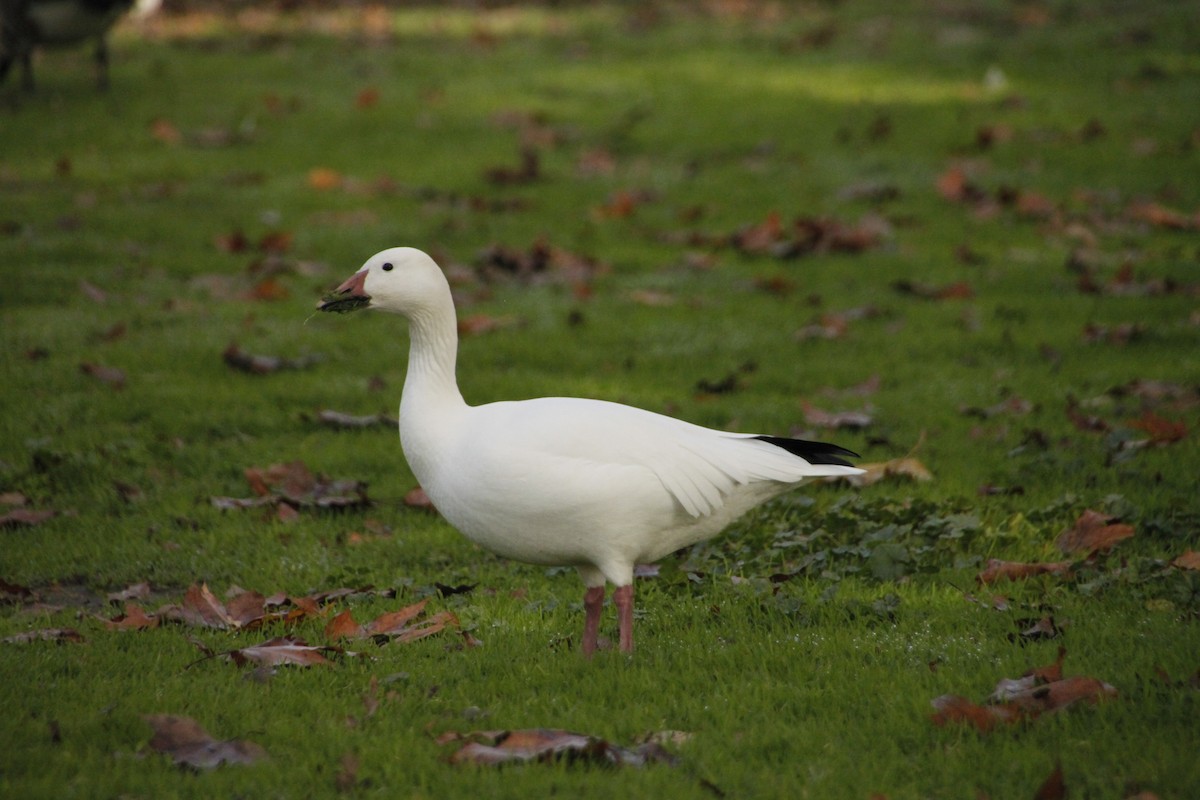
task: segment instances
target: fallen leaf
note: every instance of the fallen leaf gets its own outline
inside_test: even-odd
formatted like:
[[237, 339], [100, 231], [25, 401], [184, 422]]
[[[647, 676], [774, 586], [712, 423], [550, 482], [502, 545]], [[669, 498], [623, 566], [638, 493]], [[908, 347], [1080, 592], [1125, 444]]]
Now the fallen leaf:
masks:
[[1126, 524], [1111, 524], [1114, 518], [1090, 509], [1085, 511], [1076, 521], [1073, 527], [1063, 532], [1056, 541], [1058, 548], [1066, 555], [1083, 553], [1089, 555], [1098, 552], [1109, 550], [1118, 542], [1134, 535], [1133, 527]]
[[182, 134], [178, 128], [171, 122], [164, 118], [158, 117], [151, 121], [150, 126], [150, 135], [157, 140], [166, 144], [175, 145], [180, 143], [183, 138]]
[[1067, 796], [1067, 792], [1061, 763], [1058, 763], [1052, 772], [1039, 787], [1034, 796], [1034, 800], [1064, 800]]
[[1187, 436], [1187, 427], [1184, 422], [1167, 420], [1151, 412], [1146, 412], [1142, 417], [1132, 420], [1126, 423], [1131, 427], [1145, 432], [1149, 435], [1151, 444], [1162, 445], [1174, 443], [1179, 441]]
[[239, 649], [231, 650], [226, 653], [239, 667], [251, 662], [259, 665], [273, 667], [282, 665], [313, 666], [332, 666], [331, 662], [322, 653], [344, 653], [341, 649], [329, 645], [311, 646], [302, 640], [288, 637], [277, 637], [261, 644]]
[[962, 300], [974, 298], [975, 292], [969, 283], [961, 281], [939, 286], [907, 280], [898, 280], [891, 284], [892, 288], [899, 293], [931, 300]]
[[679, 761], [656, 742], [647, 742], [632, 748], [619, 747], [599, 738], [563, 730], [549, 729], [527, 729], [500, 731], [480, 731], [464, 734], [450, 733], [438, 738], [440, 744], [463, 741], [467, 742], [448, 757], [451, 764], [485, 766], [513, 763], [566, 761], [570, 763], [588, 763], [616, 766], [643, 766], [649, 763], [666, 763], [673, 766]]
[[86, 642], [84, 638], [76, 629], [66, 628], [56, 628], [52, 629], [43, 629], [28, 631], [7, 637], [0, 641], [7, 643], [21, 644], [39, 641], [48, 641], [78, 643]]
[[307, 176], [307, 183], [310, 188], [319, 191], [327, 191], [339, 188], [343, 186], [345, 182], [343, 175], [339, 172], [330, 168], [318, 167], [310, 170]]
[[886, 479], [898, 477], [922, 482], [933, 480], [933, 475], [925, 465], [917, 459], [910, 457], [903, 457], [884, 462], [857, 464], [865, 472], [858, 474], [824, 479], [831, 482], [844, 481], [855, 487], [867, 487]]
[[1141, 202], [1133, 204], [1126, 209], [1126, 215], [1129, 219], [1156, 227], [1172, 230], [1189, 230], [1200, 227], [1200, 218], [1196, 215], [1190, 216], [1178, 211], [1153, 202]]
[[204, 627], [223, 629], [239, 627], [237, 623], [229, 614], [225, 607], [213, 594], [206, 583], [190, 585], [185, 594], [182, 607], [192, 623]]
[[935, 711], [931, 718], [934, 724], [941, 727], [951, 723], [969, 723], [984, 734], [1001, 724], [1013, 724], [1020, 720], [1020, 714], [1014, 709], [1001, 705], [979, 705], [963, 697], [955, 695], [942, 695], [931, 701]]
[[252, 742], [241, 740], [216, 740], [194, 719], [179, 715], [143, 715], [143, 720], [155, 731], [148, 745], [153, 750], [170, 756], [175, 764], [196, 769], [210, 769], [223, 764], [250, 764], [268, 757], [266, 751], [260, 746]]
[[457, 325], [459, 334], [465, 336], [476, 336], [502, 329], [513, 327], [519, 324], [519, 319], [513, 316], [494, 317], [486, 314], [477, 314], [460, 318]]
[[325, 637], [332, 640], [343, 638], [358, 638], [362, 636], [363, 632], [362, 626], [354, 620], [351, 610], [347, 609], [335, 616], [326, 626], [324, 630]]
[[18, 507], [10, 510], [0, 516], [0, 528], [7, 528], [36, 526], [54, 517], [57, 512], [50, 510], [37, 510]]
[[126, 602], [124, 613], [108, 620], [104, 620], [106, 627], [110, 630], [144, 630], [158, 627], [159, 621], [157, 616], [148, 615], [139, 605], [133, 602]]
[[536, 181], [540, 176], [540, 157], [537, 150], [529, 145], [521, 148], [519, 164], [514, 167], [502, 166], [492, 167], [486, 170], [484, 174], [485, 179], [490, 183], [501, 186], [523, 185]]
[[237, 343], [231, 343], [222, 354], [223, 359], [228, 366], [241, 371], [257, 375], [265, 375], [284, 370], [296, 370], [305, 369], [321, 361], [321, 357], [317, 355], [311, 355], [288, 359], [279, 357], [251, 354], [241, 350]]
[[358, 416], [328, 409], [319, 410], [316, 416], [317, 422], [336, 428], [353, 428], [382, 427], [395, 428], [399, 425], [397, 418], [382, 413], [372, 415]]
[[804, 402], [803, 407], [806, 423], [817, 427], [833, 429], [847, 429], [856, 430], [871, 426], [874, 417], [866, 411], [851, 411], [829, 412]]
[[1171, 562], [1172, 566], [1182, 569], [1195, 570], [1200, 570], [1200, 551], [1193, 550], [1184, 553], [1176, 558]]
[[106, 384], [116, 390], [124, 389], [126, 382], [126, 375], [121, 369], [88, 362], [80, 363], [80, 370], [86, 374]]
[[378, 89], [374, 87], [366, 87], [357, 93], [354, 104], [356, 109], [363, 110], [373, 108], [378, 104], [380, 97], [380, 93]]
[[981, 586], [997, 582], [1001, 580], [1020, 580], [1044, 574], [1062, 575], [1070, 571], [1072, 562], [1067, 561], [1048, 563], [1026, 563], [1005, 561], [997, 559], [989, 559], [985, 569], [976, 576], [976, 580]]
[[422, 487], [416, 486], [405, 494], [403, 501], [406, 506], [431, 511], [436, 511], [436, 508]]
[[371, 636], [376, 635], [395, 635], [405, 628], [410, 621], [422, 614], [428, 601], [422, 600], [416, 603], [396, 611], [385, 613], [363, 627], [365, 635]]

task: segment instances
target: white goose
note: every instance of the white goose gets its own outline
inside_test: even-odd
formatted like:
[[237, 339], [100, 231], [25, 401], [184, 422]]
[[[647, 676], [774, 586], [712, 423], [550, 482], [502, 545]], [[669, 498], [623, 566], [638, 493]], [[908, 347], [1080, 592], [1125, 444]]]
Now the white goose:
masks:
[[425, 252], [401, 246], [377, 253], [317, 306], [324, 311], [348, 311], [368, 307], [404, 315], [410, 323], [410, 354], [399, 414], [401, 444], [412, 471], [440, 513], [466, 537], [500, 555], [529, 563], [575, 566], [586, 585], [583, 653], [595, 652], [606, 580], [614, 584], [613, 601], [619, 613], [619, 644], [622, 651], [633, 651], [633, 568], [713, 536], [747, 510], [814, 477], [861, 473], [840, 457], [857, 455], [836, 445], [767, 436], [716, 431], [634, 407], [594, 399], [546, 398], [468, 406], [456, 384], [457, 325], [451, 292], [441, 269]]

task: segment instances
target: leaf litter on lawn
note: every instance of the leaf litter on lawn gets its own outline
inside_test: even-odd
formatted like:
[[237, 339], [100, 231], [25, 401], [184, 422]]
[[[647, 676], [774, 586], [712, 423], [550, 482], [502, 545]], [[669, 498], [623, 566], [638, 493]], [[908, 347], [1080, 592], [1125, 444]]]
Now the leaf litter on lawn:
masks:
[[931, 718], [932, 722], [940, 727], [953, 723], [972, 724], [980, 733], [988, 733], [1000, 725], [1032, 720], [1045, 714], [1058, 712], [1080, 703], [1091, 705], [1117, 696], [1118, 692], [1114, 687], [1099, 679], [1082, 676], [1063, 677], [1061, 669], [1066, 650], [1060, 648], [1056, 661], [1049, 665], [1029, 670], [1017, 679], [1001, 679], [992, 693], [983, 704], [977, 704], [966, 698], [956, 695], [942, 695], [931, 701], [935, 711]]

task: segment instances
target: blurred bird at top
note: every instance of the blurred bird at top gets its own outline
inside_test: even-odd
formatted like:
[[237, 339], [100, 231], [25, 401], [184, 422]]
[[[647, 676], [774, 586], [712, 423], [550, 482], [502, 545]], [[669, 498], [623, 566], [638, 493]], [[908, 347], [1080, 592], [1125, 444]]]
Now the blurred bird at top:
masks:
[[[23, 70], [22, 85], [27, 91], [34, 88], [32, 62], [35, 48], [69, 46], [90, 41], [95, 43], [94, 57], [97, 87], [103, 89], [108, 87], [108, 56], [106, 35], [118, 19], [135, 5], [135, 0], [0, 0], [0, 84], [4, 81], [13, 64], [19, 61]], [[156, 9], [162, 0], [137, 0], [139, 13], [148, 13]]]

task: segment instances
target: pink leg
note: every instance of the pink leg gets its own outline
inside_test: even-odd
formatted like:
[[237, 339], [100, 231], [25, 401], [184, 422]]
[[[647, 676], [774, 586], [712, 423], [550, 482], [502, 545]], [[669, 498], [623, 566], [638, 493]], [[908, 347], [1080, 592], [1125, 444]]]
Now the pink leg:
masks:
[[590, 658], [596, 651], [600, 619], [605, 593], [604, 585], [588, 587], [584, 597], [585, 612], [585, 624], [582, 645], [582, 651], [585, 656]]
[[620, 651], [630, 654], [633, 650], [633, 586], [631, 584], [618, 587], [613, 591], [613, 600], [618, 609], [619, 619], [619, 635]]

